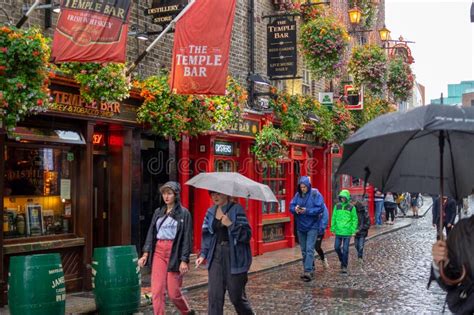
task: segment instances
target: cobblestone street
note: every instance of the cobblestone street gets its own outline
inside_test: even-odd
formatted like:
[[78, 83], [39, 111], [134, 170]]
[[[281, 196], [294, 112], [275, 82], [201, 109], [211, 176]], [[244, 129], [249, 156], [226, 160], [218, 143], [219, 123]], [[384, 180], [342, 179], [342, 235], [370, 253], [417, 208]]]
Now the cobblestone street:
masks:
[[[435, 282], [428, 291], [426, 287], [429, 275], [431, 246], [435, 238], [435, 232], [431, 225], [431, 215], [429, 212], [425, 217], [414, 221], [410, 227], [367, 241], [365, 249], [365, 262], [363, 267], [357, 265], [355, 249], [352, 245], [350, 249], [349, 275], [340, 275], [337, 255], [333, 252], [328, 255], [330, 269], [326, 271], [322, 269], [318, 260], [316, 280], [309, 283], [302, 282], [299, 277], [302, 271], [300, 263], [249, 276], [249, 282], [247, 286], [247, 294], [257, 314], [340, 313], [441, 313], [443, 308], [444, 295]], [[207, 286], [187, 293], [191, 306], [199, 313], [207, 313]], [[225, 308], [227, 314], [235, 313], [228, 299]], [[171, 315], [176, 310], [169, 304], [167, 309]], [[145, 314], [151, 314], [151, 307], [145, 310]]]

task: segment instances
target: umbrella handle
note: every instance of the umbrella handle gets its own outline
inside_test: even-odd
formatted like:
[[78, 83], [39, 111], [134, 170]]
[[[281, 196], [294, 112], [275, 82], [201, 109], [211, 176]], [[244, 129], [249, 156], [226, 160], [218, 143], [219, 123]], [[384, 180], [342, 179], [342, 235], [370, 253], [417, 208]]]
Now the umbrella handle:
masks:
[[462, 282], [465, 278], [467, 274], [466, 269], [464, 265], [462, 265], [462, 269], [461, 276], [457, 279], [452, 279], [447, 276], [444, 272], [444, 267], [445, 267], [444, 263], [445, 263], [442, 259], [439, 263], [439, 269], [440, 277], [445, 284], [452, 286], [454, 286]]

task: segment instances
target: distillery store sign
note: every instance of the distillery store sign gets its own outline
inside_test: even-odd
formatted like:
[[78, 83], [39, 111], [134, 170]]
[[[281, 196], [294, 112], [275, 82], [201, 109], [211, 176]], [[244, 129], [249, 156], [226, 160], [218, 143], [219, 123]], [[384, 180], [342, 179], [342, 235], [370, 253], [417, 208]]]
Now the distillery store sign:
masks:
[[151, 8], [145, 9], [145, 15], [152, 16], [152, 21], [154, 24], [163, 25], [169, 24], [179, 13], [183, 9], [188, 2], [184, 0], [153, 0]]
[[296, 21], [285, 18], [280, 18], [275, 20], [267, 25], [267, 73], [271, 80], [272, 79], [295, 77], [297, 73], [297, 54], [296, 43], [297, 39], [296, 28]]

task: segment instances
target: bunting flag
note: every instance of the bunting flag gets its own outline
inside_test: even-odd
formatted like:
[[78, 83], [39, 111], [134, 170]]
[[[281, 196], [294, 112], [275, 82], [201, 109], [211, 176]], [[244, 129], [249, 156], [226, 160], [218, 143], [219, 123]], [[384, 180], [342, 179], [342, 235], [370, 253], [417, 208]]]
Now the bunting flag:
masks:
[[61, 10], [53, 40], [52, 53], [53, 62], [66, 62], [70, 61], [89, 62], [117, 62], [124, 63], [126, 59], [126, 46], [128, 30], [128, 21], [130, 10], [131, 0], [62, 0], [61, 5]]
[[228, 65], [229, 61], [230, 41], [235, 12], [236, 0], [196, 0], [195, 4], [190, 8], [176, 24], [173, 52], [170, 85], [173, 92], [181, 94], [224, 95], [225, 91]]

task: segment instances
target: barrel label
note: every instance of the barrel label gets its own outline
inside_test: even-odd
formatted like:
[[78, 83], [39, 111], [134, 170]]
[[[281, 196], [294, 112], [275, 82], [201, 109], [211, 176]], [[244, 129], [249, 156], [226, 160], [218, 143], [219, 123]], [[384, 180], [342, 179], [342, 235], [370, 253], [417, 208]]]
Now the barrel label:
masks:
[[61, 287], [57, 289], [56, 290], [56, 302], [66, 301], [66, 291], [65, 287]]
[[97, 273], [97, 272], [93, 267], [91, 271], [93, 273], [91, 274], [95, 276]]
[[97, 265], [99, 265], [98, 261], [92, 261], [92, 264]]
[[53, 280], [52, 283], [52, 288], [54, 289], [58, 286], [65, 283], [64, 276], [62, 276], [58, 278]]
[[48, 272], [50, 275], [56, 273], [60, 273], [60, 272], [62, 273], [63, 272], [62, 268], [56, 268], [58, 269], [53, 269], [48, 271]]

